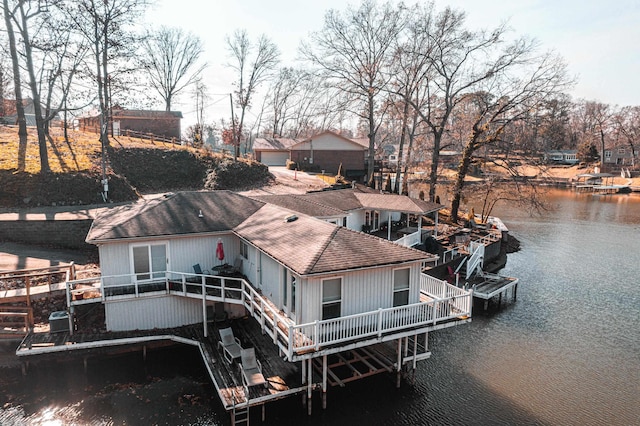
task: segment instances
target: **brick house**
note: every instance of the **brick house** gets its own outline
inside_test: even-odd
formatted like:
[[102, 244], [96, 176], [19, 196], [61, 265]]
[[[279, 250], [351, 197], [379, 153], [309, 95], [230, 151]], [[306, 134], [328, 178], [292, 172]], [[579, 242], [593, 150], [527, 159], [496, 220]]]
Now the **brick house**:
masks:
[[[112, 113], [112, 133], [117, 135], [122, 134], [126, 134], [127, 130], [151, 135], [180, 139], [181, 135], [181, 125], [182, 113], [178, 111], [136, 110], [130, 110], [118, 107], [114, 107]], [[78, 119], [80, 129], [87, 131], [99, 131], [100, 115], [94, 113]]]
[[368, 145], [364, 145], [360, 140], [347, 138], [331, 131], [326, 131], [311, 137], [299, 140], [285, 139], [257, 138], [254, 144], [254, 152], [257, 160], [269, 165], [284, 165], [288, 159], [297, 163], [301, 169], [319, 171], [323, 170], [327, 173], [336, 174], [342, 163], [344, 175], [355, 180], [365, 175], [365, 156]]

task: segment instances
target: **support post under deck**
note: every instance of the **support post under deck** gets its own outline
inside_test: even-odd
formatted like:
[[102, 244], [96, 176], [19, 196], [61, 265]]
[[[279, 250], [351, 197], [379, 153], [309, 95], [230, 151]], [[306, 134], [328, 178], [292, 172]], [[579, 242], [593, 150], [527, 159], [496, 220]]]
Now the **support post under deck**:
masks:
[[322, 362], [323, 366], [322, 371], [323, 376], [322, 377], [322, 409], [326, 409], [327, 402], [326, 398], [327, 394], [327, 355], [325, 354], [322, 358]]
[[399, 340], [398, 338], [397, 349], [397, 376], [396, 387], [400, 389], [401, 382], [402, 352], [402, 338], [400, 338]]

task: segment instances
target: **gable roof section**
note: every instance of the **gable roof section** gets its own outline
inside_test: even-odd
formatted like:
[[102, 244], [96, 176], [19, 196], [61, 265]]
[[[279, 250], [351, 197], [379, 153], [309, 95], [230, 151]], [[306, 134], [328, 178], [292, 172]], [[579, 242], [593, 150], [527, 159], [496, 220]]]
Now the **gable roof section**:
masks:
[[396, 194], [381, 194], [377, 191], [372, 191], [367, 188], [344, 189], [321, 191], [295, 195], [265, 196], [255, 197], [263, 201], [273, 203], [292, 210], [318, 217], [334, 216], [328, 212], [336, 209], [345, 213], [350, 211], [362, 209], [386, 211], [396, 211], [415, 214], [424, 214], [437, 211], [445, 207], [439, 204]]
[[140, 110], [118, 109], [113, 109], [112, 115], [114, 119], [117, 118], [144, 119], [158, 119], [169, 118], [173, 119], [178, 118], [183, 118], [181, 111], [173, 111], [151, 110]]
[[291, 146], [297, 143], [297, 141], [293, 139], [281, 138], [255, 138], [253, 145], [253, 151], [288, 151]]
[[268, 195], [254, 196], [255, 199], [268, 203], [276, 205], [280, 207], [318, 218], [327, 217], [333, 217], [338, 216], [342, 217], [347, 214], [344, 210], [321, 203], [317, 202], [311, 197], [304, 195], [286, 195], [278, 194], [276, 195]]
[[382, 266], [430, 259], [434, 256], [428, 253], [404, 247], [382, 239], [334, 225], [305, 215], [299, 216], [296, 220], [288, 222], [284, 219], [292, 212], [274, 205], [266, 204], [245, 221], [234, 229], [235, 233], [298, 274], [306, 275], [335, 272], [366, 267]]
[[434, 203], [418, 199], [411, 198], [403, 195], [393, 194], [355, 193], [354, 195], [361, 204], [363, 208], [377, 210], [397, 211], [416, 214], [424, 214], [440, 210], [444, 206]]
[[[107, 211], [95, 219], [85, 241], [94, 243], [109, 240], [204, 233], [228, 232], [264, 205], [261, 201], [251, 199], [229, 191], [217, 191], [201, 192], [193, 191], [172, 194], [158, 199], [144, 200], [134, 204], [111, 209]], [[198, 216], [202, 211], [202, 217]]]
[[305, 198], [311, 200], [315, 203], [335, 208], [347, 212], [363, 208], [360, 202], [355, 196], [355, 191], [351, 189], [341, 189], [339, 190], [332, 190], [313, 192], [300, 195]]
[[325, 131], [307, 138], [301, 140], [297, 140], [295, 144], [289, 148], [295, 149], [301, 145], [305, 144], [311, 141], [315, 141], [320, 138], [326, 136], [330, 136], [340, 140], [356, 146], [362, 149], [365, 147], [357, 141], [343, 136], [336, 133], [332, 131]]

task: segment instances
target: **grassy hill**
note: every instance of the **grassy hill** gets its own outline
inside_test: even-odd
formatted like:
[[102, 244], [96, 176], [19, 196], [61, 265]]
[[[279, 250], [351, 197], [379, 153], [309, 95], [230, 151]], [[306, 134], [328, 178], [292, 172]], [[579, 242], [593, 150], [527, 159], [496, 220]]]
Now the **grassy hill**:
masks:
[[[135, 201], [141, 194], [180, 190], [219, 189], [241, 190], [267, 184], [273, 179], [266, 166], [256, 162], [243, 160], [235, 161], [231, 157], [200, 149], [160, 142], [126, 137], [111, 138], [111, 146], [107, 149], [109, 189], [109, 202]], [[40, 174], [40, 160], [35, 129], [29, 128], [28, 145], [24, 172], [17, 172], [18, 136], [16, 126], [0, 126], [0, 207], [25, 207], [59, 205], [78, 205], [102, 203], [101, 188], [101, 144], [96, 134], [70, 130], [68, 143], [64, 138], [61, 129], [51, 129], [52, 139], [48, 145], [49, 163], [52, 173], [46, 175]]]

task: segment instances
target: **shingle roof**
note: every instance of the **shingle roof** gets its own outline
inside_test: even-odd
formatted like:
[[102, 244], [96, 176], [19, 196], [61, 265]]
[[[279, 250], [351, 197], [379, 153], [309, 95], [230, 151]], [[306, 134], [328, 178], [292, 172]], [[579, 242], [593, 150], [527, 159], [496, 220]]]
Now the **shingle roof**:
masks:
[[429, 259], [434, 256], [428, 253], [404, 247], [377, 237], [343, 228], [305, 215], [298, 216], [296, 220], [288, 222], [285, 217], [290, 216], [291, 212], [275, 205], [265, 204], [262, 208], [234, 229], [235, 233], [300, 275], [318, 274], [367, 267], [381, 266]]
[[443, 205], [396, 194], [381, 194], [377, 191], [348, 188], [344, 189], [313, 192], [304, 194], [281, 196], [262, 196], [257, 198], [266, 202], [271, 202], [296, 211], [318, 217], [332, 216], [332, 214], [323, 214], [322, 208], [327, 209], [326, 212], [336, 209], [346, 213], [353, 210], [364, 209], [386, 211], [396, 211], [417, 214], [424, 214], [442, 209]]
[[423, 214], [439, 210], [444, 207], [442, 205], [418, 199], [411, 198], [406, 196], [394, 194], [354, 193], [355, 196], [364, 208], [375, 210], [387, 210], [398, 211], [417, 214]]
[[321, 218], [326, 217], [345, 216], [347, 213], [343, 210], [317, 202], [313, 198], [306, 195], [284, 195], [279, 194], [275, 195], [262, 195], [252, 197], [258, 200], [311, 216]]
[[255, 138], [253, 145], [253, 150], [271, 150], [275, 151], [282, 150], [289, 150], [290, 147], [297, 143], [297, 141], [293, 139], [281, 138]]
[[[106, 240], [200, 233], [228, 232], [265, 204], [261, 201], [251, 199], [229, 191], [194, 192], [175, 193], [158, 199], [144, 200], [134, 204], [111, 209], [101, 215], [95, 219], [87, 237], [87, 242], [97, 242]], [[198, 216], [202, 211], [202, 217]]]
[[111, 209], [96, 218], [88, 234], [87, 241], [95, 243], [133, 238], [155, 237], [222, 232], [233, 232], [300, 275], [324, 273], [366, 267], [380, 266], [431, 259], [432, 254], [404, 247], [376, 237], [337, 226], [303, 214], [296, 215], [296, 220], [290, 221], [285, 220], [294, 213], [290, 210], [227, 191], [211, 191], [207, 192], [184, 192]]

